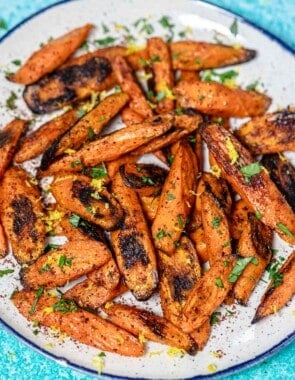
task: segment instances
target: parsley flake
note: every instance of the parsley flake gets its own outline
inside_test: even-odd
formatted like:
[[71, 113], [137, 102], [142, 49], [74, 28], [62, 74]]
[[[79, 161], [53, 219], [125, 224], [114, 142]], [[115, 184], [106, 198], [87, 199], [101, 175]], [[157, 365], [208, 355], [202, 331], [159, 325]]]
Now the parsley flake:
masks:
[[222, 217], [214, 217], [214, 218], [211, 223], [212, 227], [214, 228], [218, 228], [220, 226], [221, 218]]
[[288, 228], [287, 226], [280, 222], [276, 224], [276, 225], [280, 231], [284, 233], [285, 235], [289, 237], [294, 238], [295, 236]]
[[238, 23], [236, 18], [235, 18], [230, 27], [230, 29], [229, 27], [231, 33], [235, 36], [238, 34]]
[[243, 174], [245, 182], [249, 182], [252, 176], [259, 174], [261, 171], [261, 166], [259, 162], [255, 162], [247, 165], [240, 168], [240, 172]]
[[215, 280], [215, 285], [219, 288], [224, 288], [224, 285], [222, 279], [219, 277], [218, 276]]
[[100, 46], [108, 46], [114, 43], [114, 42], [118, 39], [111, 36], [106, 36], [108, 37], [101, 39], [97, 39], [93, 41]]
[[80, 220], [80, 216], [76, 214], [71, 214], [70, 218], [69, 216], [69, 221], [73, 227], [77, 228], [79, 224]]
[[228, 278], [228, 281], [231, 283], [235, 283], [246, 267], [251, 261], [254, 265], [257, 265], [258, 263], [258, 259], [255, 257], [251, 256], [251, 257], [240, 258], [235, 265], [230, 274]]
[[15, 271], [12, 269], [3, 269], [5, 270], [0, 270], [0, 278], [4, 277], [5, 275], [13, 273]]
[[43, 287], [39, 287], [36, 291], [35, 294], [35, 298], [31, 307], [29, 311], [30, 316], [31, 315], [35, 313], [37, 304], [43, 293], [44, 292], [44, 288]]

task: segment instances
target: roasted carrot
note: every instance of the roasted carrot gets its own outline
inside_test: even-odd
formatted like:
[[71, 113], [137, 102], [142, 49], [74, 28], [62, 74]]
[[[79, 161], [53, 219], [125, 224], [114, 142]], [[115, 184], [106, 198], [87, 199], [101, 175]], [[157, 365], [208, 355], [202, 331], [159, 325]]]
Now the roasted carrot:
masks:
[[58, 38], [51, 40], [30, 56], [26, 62], [20, 68], [16, 73], [8, 77], [12, 81], [26, 85], [34, 83], [45, 75], [53, 71], [66, 61], [82, 44], [93, 27], [92, 23], [84, 25], [84, 26], [74, 29]]
[[282, 154], [269, 154], [262, 157], [261, 163], [268, 171], [271, 179], [276, 185], [290, 205], [293, 211], [295, 212], [295, 169], [291, 162]]
[[147, 101], [139, 85], [136, 81], [133, 75], [132, 71], [127, 62], [122, 56], [117, 56], [114, 61], [113, 66], [114, 71], [116, 75], [118, 81], [122, 89], [130, 98], [129, 107], [133, 110], [141, 115], [146, 118], [153, 116], [152, 110]]
[[183, 320], [182, 325], [183, 330], [190, 333], [201, 326], [207, 321], [216, 308], [218, 308], [224, 300], [233, 285], [227, 280], [234, 266], [234, 259], [230, 256], [224, 256], [223, 259], [217, 260], [195, 285], [184, 307], [184, 312], [186, 319]]
[[242, 223], [243, 230], [239, 239], [237, 247], [238, 254], [243, 257], [253, 257], [252, 261], [248, 264], [236, 281], [233, 288], [233, 294], [236, 300], [241, 304], [246, 305], [251, 294], [255, 286], [256, 286], [270, 261], [272, 256], [272, 252], [271, 248], [272, 244], [273, 236], [272, 230], [256, 218], [254, 214], [248, 213], [247, 223]]
[[39, 321], [40, 325], [48, 327], [57, 326], [61, 333], [65, 333], [70, 337], [84, 344], [98, 348], [98, 349], [108, 351], [122, 355], [138, 357], [143, 355], [144, 348], [137, 338], [123, 329], [102, 318], [97, 315], [78, 308], [73, 301], [55, 297], [43, 292], [40, 287], [36, 292], [32, 291], [21, 291], [13, 293], [12, 301], [21, 314], [30, 321]]
[[63, 153], [67, 149], [78, 149], [84, 142], [91, 141], [97, 137], [105, 126], [110, 122], [113, 117], [115, 117], [128, 101], [128, 96], [123, 93], [119, 93], [108, 96], [100, 102], [89, 112], [83, 117], [66, 133], [62, 137], [59, 141], [57, 150], [55, 154], [57, 156]]
[[132, 109], [128, 106], [122, 110], [121, 115], [122, 121], [127, 125], [143, 122], [144, 117]]
[[[241, 47], [237, 49], [232, 46], [226, 46], [226, 45], [195, 41], [191, 41], [176, 41], [169, 44], [171, 55], [172, 64], [174, 70], [197, 70], [197, 71], [205, 69], [221, 67], [249, 61], [254, 58], [256, 54], [255, 50], [247, 49]], [[147, 49], [143, 49], [126, 56], [128, 61], [134, 70], [139, 70], [148, 63], [149, 57]]]
[[222, 171], [222, 175], [233, 187], [236, 192], [246, 201], [252, 212], [257, 213], [261, 216], [261, 221], [276, 231], [282, 239], [289, 243], [295, 243], [295, 216], [291, 208], [277, 188], [271, 180], [265, 170], [253, 158], [247, 149], [228, 131], [217, 124], [212, 124], [203, 129], [202, 134], [204, 139], [208, 146], [210, 151], [216, 160]]
[[40, 175], [49, 175], [63, 171], [82, 171], [83, 165], [88, 166], [94, 166], [106, 161], [112, 161], [129, 152], [145, 144], [151, 140], [167, 132], [175, 123], [175, 117], [172, 115], [165, 115], [165, 117], [161, 115], [162, 116], [156, 116], [143, 122], [140, 124], [135, 124], [125, 128], [123, 128], [90, 143], [86, 145], [75, 153], [61, 158], [52, 164], [47, 171], [40, 172]]
[[238, 88], [236, 89], [232, 89], [222, 84], [215, 82], [203, 82], [199, 81], [191, 82], [180, 81], [174, 88], [174, 92], [178, 103], [181, 108], [193, 108], [201, 112], [211, 115], [215, 115], [219, 117], [238, 117], [257, 116], [263, 114], [267, 109], [270, 104], [271, 100], [267, 95], [253, 91], [246, 91]]
[[187, 219], [192, 210], [194, 199], [194, 192], [196, 184], [197, 168], [197, 164], [195, 156], [191, 148], [187, 142], [179, 143], [179, 147], [176, 155], [164, 184], [156, 216], [152, 226], [152, 234], [156, 248], [164, 252], [169, 255], [172, 255], [187, 222]]
[[78, 278], [105, 264], [111, 257], [110, 252], [107, 247], [103, 244], [89, 239], [88, 241], [82, 240], [69, 242], [59, 248], [52, 250], [38, 258], [35, 262], [26, 268], [23, 269], [21, 275], [22, 281], [26, 287], [36, 289], [41, 286], [48, 288], [52, 288], [65, 285], [68, 282]]
[[143, 211], [146, 217], [149, 222], [153, 222], [154, 219], [156, 215], [158, 206], [159, 204], [160, 196], [158, 193], [157, 195], [149, 196], [143, 196], [139, 195]]
[[287, 109], [274, 113], [270, 113], [254, 118], [243, 125], [236, 131], [236, 135], [242, 143], [246, 145], [253, 154], [264, 154], [277, 153], [289, 150], [295, 150], [295, 141], [294, 137], [295, 129], [295, 110]]
[[157, 37], [153, 37], [148, 39], [147, 46], [149, 57], [154, 75], [155, 89], [156, 93], [157, 107], [157, 111], [159, 114], [167, 112], [173, 110], [174, 106], [174, 96], [172, 92], [174, 84], [174, 78], [171, 59], [170, 51], [168, 46], [162, 39]]
[[17, 163], [21, 163], [27, 160], [31, 159], [44, 152], [54, 141], [71, 127], [79, 118], [79, 114], [76, 109], [72, 109], [59, 116], [55, 117], [41, 126], [35, 131], [30, 134], [23, 139], [20, 149], [17, 152], [14, 157], [14, 161]]
[[20, 263], [28, 263], [34, 261], [42, 254], [45, 243], [45, 231], [44, 216], [41, 201], [41, 195], [36, 185], [33, 184], [26, 172], [19, 168], [12, 167], [5, 172], [1, 185], [1, 189], [0, 206], [1, 220], [7, 237], [11, 244], [14, 255]]
[[0, 258], [5, 257], [8, 252], [8, 244], [5, 233], [3, 226], [0, 220]]
[[125, 185], [119, 173], [118, 172], [112, 182], [112, 192], [123, 208], [125, 217], [121, 229], [117, 230], [111, 232], [111, 241], [115, 253], [118, 266], [124, 278], [126, 284], [137, 299], [142, 300], [149, 298], [157, 287], [158, 281], [156, 255], [149, 229], [145, 220], [138, 197], [135, 191]]
[[122, 327], [131, 333], [139, 337], [139, 340], [146, 339], [170, 345], [186, 351], [192, 355], [196, 354], [196, 347], [193, 340], [186, 334], [170, 322], [164, 318], [153, 314], [152, 312], [126, 305], [118, 304], [112, 304], [107, 307], [106, 306], [105, 311], [112, 322]]
[[21, 136], [25, 133], [28, 123], [27, 121], [19, 119], [15, 119], [5, 126], [0, 132], [0, 178], [3, 176], [6, 169], [10, 164], [13, 159], [14, 154], [17, 150]]
[[285, 262], [282, 266], [277, 273], [276, 279], [271, 282], [261, 300], [254, 317], [252, 323], [255, 323], [265, 317], [275, 313], [279, 311], [291, 299], [295, 292], [295, 284], [294, 280], [295, 270], [295, 251], [294, 251]]
[[81, 64], [72, 63], [72, 65], [66, 65], [45, 76], [38, 81], [26, 87], [23, 94], [24, 99], [28, 107], [35, 113], [42, 114], [54, 111], [63, 108], [64, 106], [91, 96], [95, 92], [111, 89], [116, 83], [116, 78], [112, 70], [112, 66], [110, 60], [102, 56], [97, 56], [85, 60], [81, 60]]
[[191, 332], [190, 335], [194, 340], [197, 345], [198, 349], [198, 351], [201, 351], [205, 346], [210, 336], [211, 330], [211, 326], [210, 321], [208, 318], [202, 325]]
[[184, 236], [181, 237], [179, 245], [171, 257], [165, 254], [159, 254], [160, 270], [160, 277], [159, 288], [161, 303], [163, 314], [166, 318], [176, 325], [180, 325], [182, 310], [190, 292], [201, 276], [201, 267], [194, 246], [188, 237]]
[[116, 228], [123, 218], [123, 211], [118, 201], [102, 186], [102, 182], [96, 182], [88, 177], [81, 175], [76, 175], [66, 174], [63, 176], [57, 176], [51, 186], [52, 193], [60, 205], [67, 210], [77, 214], [89, 222], [94, 223], [106, 230], [108, 230]]

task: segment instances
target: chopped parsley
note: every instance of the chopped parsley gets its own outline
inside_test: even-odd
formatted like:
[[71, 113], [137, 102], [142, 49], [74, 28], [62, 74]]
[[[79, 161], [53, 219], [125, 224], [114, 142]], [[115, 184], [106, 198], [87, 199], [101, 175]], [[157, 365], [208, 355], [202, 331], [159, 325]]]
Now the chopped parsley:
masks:
[[3, 269], [5, 270], [0, 270], [0, 278], [4, 277], [4, 276], [12, 273], [15, 271], [12, 269]]
[[106, 177], [108, 173], [106, 167], [103, 165], [96, 167], [92, 167], [90, 172], [90, 176], [95, 179], [101, 179]]
[[212, 227], [214, 228], [218, 228], [220, 226], [221, 218], [222, 217], [214, 217], [214, 218], [211, 223]]
[[228, 278], [228, 281], [231, 283], [235, 283], [246, 267], [250, 262], [256, 265], [258, 264], [258, 260], [256, 257], [252, 256], [249, 257], [241, 258], [240, 258], [235, 265], [230, 274]]
[[220, 73], [219, 73], [214, 70], [206, 70], [203, 76], [203, 80], [207, 82], [215, 81], [225, 84], [227, 81], [235, 79], [239, 74], [236, 70], [228, 70], [224, 72]]
[[44, 292], [44, 288], [43, 287], [39, 287], [36, 291], [35, 294], [35, 298], [31, 307], [29, 311], [30, 316], [31, 315], [35, 313], [37, 304], [43, 293]]
[[73, 168], [74, 168], [81, 165], [82, 164], [80, 159], [77, 160], [73, 161], [72, 161], [70, 165], [72, 169]]
[[40, 273], [46, 272], [51, 270], [51, 266], [47, 263], [39, 270], [39, 274]]
[[114, 43], [114, 42], [118, 39], [111, 36], [108, 36], [102, 39], [95, 39], [94, 42], [100, 46], [108, 46]]
[[162, 17], [159, 21], [160, 24], [163, 28], [168, 29], [169, 33], [166, 37], [167, 37], [167, 42], [171, 42], [173, 40], [174, 34], [174, 28], [175, 26], [171, 21], [169, 16], [162, 16]]
[[108, 26], [103, 23], [101, 24], [102, 28], [104, 34], [109, 33], [110, 29], [109, 30]]
[[215, 285], [219, 288], [224, 288], [223, 282], [221, 278], [219, 277], [218, 276], [215, 280]]
[[160, 229], [158, 233], [156, 235], [156, 239], [160, 239], [166, 237], [167, 235], [166, 231], [162, 229]]
[[78, 310], [78, 308], [76, 304], [73, 300], [69, 299], [60, 298], [53, 306], [53, 311], [58, 311], [62, 313], [66, 313], [76, 311]]
[[59, 255], [58, 265], [61, 269], [62, 268], [65, 266], [71, 267], [73, 258], [67, 258], [66, 256], [62, 255], [60, 257]]
[[45, 247], [45, 253], [46, 253], [52, 250], [56, 249], [60, 247], [60, 245], [51, 243], [49, 244]]
[[91, 142], [93, 140], [95, 135], [94, 130], [90, 127], [89, 126], [87, 133], [88, 133], [88, 137]]
[[222, 312], [213, 312], [210, 319], [210, 324], [212, 325], [216, 324], [220, 321], [221, 313]]
[[255, 217], [259, 220], [261, 220], [263, 218], [263, 214], [258, 210], [256, 210], [255, 213]]
[[142, 176], [141, 179], [142, 183], [153, 186], [154, 184], [155, 186], [155, 183], [151, 177]]
[[79, 118], [83, 117], [86, 113], [86, 111], [82, 108], [78, 108], [77, 112], [76, 110], [77, 115]]
[[135, 21], [133, 25], [137, 28], [138, 28], [140, 33], [147, 33], [145, 34], [150, 35], [154, 32], [154, 28], [153, 25], [149, 23], [147, 18], [141, 18], [136, 21]]
[[80, 216], [76, 214], [71, 214], [70, 218], [69, 216], [69, 221], [73, 227], [77, 228], [79, 224], [80, 220]]
[[259, 81], [257, 80], [254, 82], [253, 82], [246, 86], [246, 90], [251, 91], [255, 91], [258, 85], [259, 85]]
[[295, 236], [288, 228], [287, 226], [280, 222], [276, 224], [276, 225], [280, 231], [284, 233], [285, 235], [289, 237], [294, 238]]
[[269, 278], [272, 282], [272, 286], [273, 288], [278, 286], [282, 284], [283, 280], [283, 272], [282, 274], [279, 270], [280, 264], [281, 266], [282, 259], [278, 260], [274, 261], [276, 262], [272, 262], [267, 266], [266, 271], [268, 272]]
[[21, 60], [17, 59], [15, 60], [13, 60], [12, 63], [17, 66], [20, 66], [21, 64]]
[[261, 172], [261, 168], [262, 168], [259, 162], [255, 162], [247, 165], [240, 168], [240, 172], [242, 173], [246, 182], [249, 182], [252, 176], [259, 174]]
[[17, 98], [16, 92], [12, 91], [11, 90], [10, 95], [7, 99], [6, 102], [7, 109], [8, 107], [11, 111], [12, 110], [16, 109], [15, 101]]
[[160, 91], [159, 93], [158, 91], [156, 98], [155, 97], [156, 101], [157, 101], [159, 102], [166, 98], [166, 91]]
[[230, 29], [229, 27], [231, 33], [235, 36], [238, 34], [238, 23], [236, 18], [235, 18], [230, 27]]

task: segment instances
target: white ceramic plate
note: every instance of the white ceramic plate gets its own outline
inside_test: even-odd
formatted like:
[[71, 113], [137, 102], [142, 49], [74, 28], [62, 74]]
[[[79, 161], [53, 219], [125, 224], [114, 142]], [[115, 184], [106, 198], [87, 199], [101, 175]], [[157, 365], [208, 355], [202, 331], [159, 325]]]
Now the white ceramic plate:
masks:
[[[158, 23], [162, 16], [169, 16], [171, 21], [175, 26], [175, 37], [179, 39], [178, 32], [186, 31], [188, 38], [213, 42], [217, 38], [228, 44], [239, 44], [259, 50], [257, 59], [234, 68], [240, 70], [238, 81], [243, 87], [258, 80], [262, 91], [266, 91], [273, 99], [271, 110], [292, 104], [295, 85], [294, 73], [295, 69], [294, 57], [290, 51], [266, 34], [238, 18], [238, 34], [235, 38], [229, 30], [235, 16], [211, 5], [197, 1], [179, 0], [161, 0], [154, 2], [143, 0], [108, 0], [77, 0], [61, 3], [49, 8], [16, 27], [0, 44], [1, 69], [0, 78], [0, 118], [2, 127], [15, 116], [33, 118], [21, 98], [22, 87], [8, 82], [4, 77], [4, 72], [17, 70], [12, 61], [16, 59], [25, 60], [39, 45], [50, 37], [58, 36], [73, 28], [89, 22], [98, 26], [89, 39], [103, 38], [109, 35], [117, 37], [119, 42], [127, 31], [121, 26], [127, 26], [140, 42], [144, 44], [147, 34], [143, 32], [139, 35], [138, 31], [144, 24], [142, 20], [136, 28], [133, 23], [142, 18], [146, 18], [146, 23], [153, 25], [155, 35], [166, 36], [168, 31]], [[194, 357], [172, 357], [167, 354], [167, 347], [152, 343], [148, 344], [146, 355], [139, 359], [129, 358], [107, 353], [103, 370], [104, 377], [129, 378], [159, 378], [163, 379], [190, 378], [200, 378], [228, 374], [255, 363], [276, 351], [294, 338], [294, 320], [295, 300], [278, 313], [252, 326], [251, 321], [266, 284], [261, 282], [252, 296], [248, 307], [234, 306], [220, 309], [223, 322], [213, 326], [210, 340], [205, 349]], [[98, 370], [92, 361], [100, 351], [66, 338], [62, 339], [47, 330], [42, 330], [36, 337], [33, 333], [34, 328], [16, 311], [9, 298], [11, 294], [20, 284], [18, 274], [18, 266], [10, 255], [0, 262], [0, 269], [15, 268], [15, 272], [0, 279], [0, 316], [3, 324], [14, 334], [36, 349], [63, 364], [68, 364], [74, 368], [93, 374]], [[16, 110], [7, 110], [5, 104], [13, 90], [18, 96]], [[277, 239], [274, 246], [279, 249], [280, 255], [285, 256], [293, 249]], [[158, 311], [158, 303], [155, 297], [151, 300], [142, 304], [143, 308], [149, 306]], [[37, 117], [35, 127], [44, 122], [47, 117]], [[104, 34], [102, 23], [110, 29], [110, 33]], [[217, 370], [213, 375], [209, 370], [214, 368]], [[289, 157], [294, 158], [294, 154], [290, 153]], [[289, 72], [286, 76], [286, 66]]]

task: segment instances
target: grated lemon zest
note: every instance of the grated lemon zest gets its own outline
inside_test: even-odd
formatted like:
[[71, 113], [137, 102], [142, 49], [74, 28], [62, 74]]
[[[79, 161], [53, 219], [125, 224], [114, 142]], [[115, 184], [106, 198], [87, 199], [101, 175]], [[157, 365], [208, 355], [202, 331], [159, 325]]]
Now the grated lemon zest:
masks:
[[209, 373], [213, 373], [217, 371], [217, 366], [213, 363], [212, 363], [208, 365], [207, 368]]
[[76, 150], [69, 148], [65, 150], [64, 153], [69, 154], [67, 155], [71, 155], [77, 152], [76, 151]]
[[170, 347], [167, 349], [167, 353], [169, 357], [183, 357], [185, 354], [185, 350], [174, 347]]
[[234, 145], [232, 141], [228, 136], [225, 140], [225, 143], [228, 153], [232, 165], [236, 163], [239, 157], [239, 153], [236, 150]]

